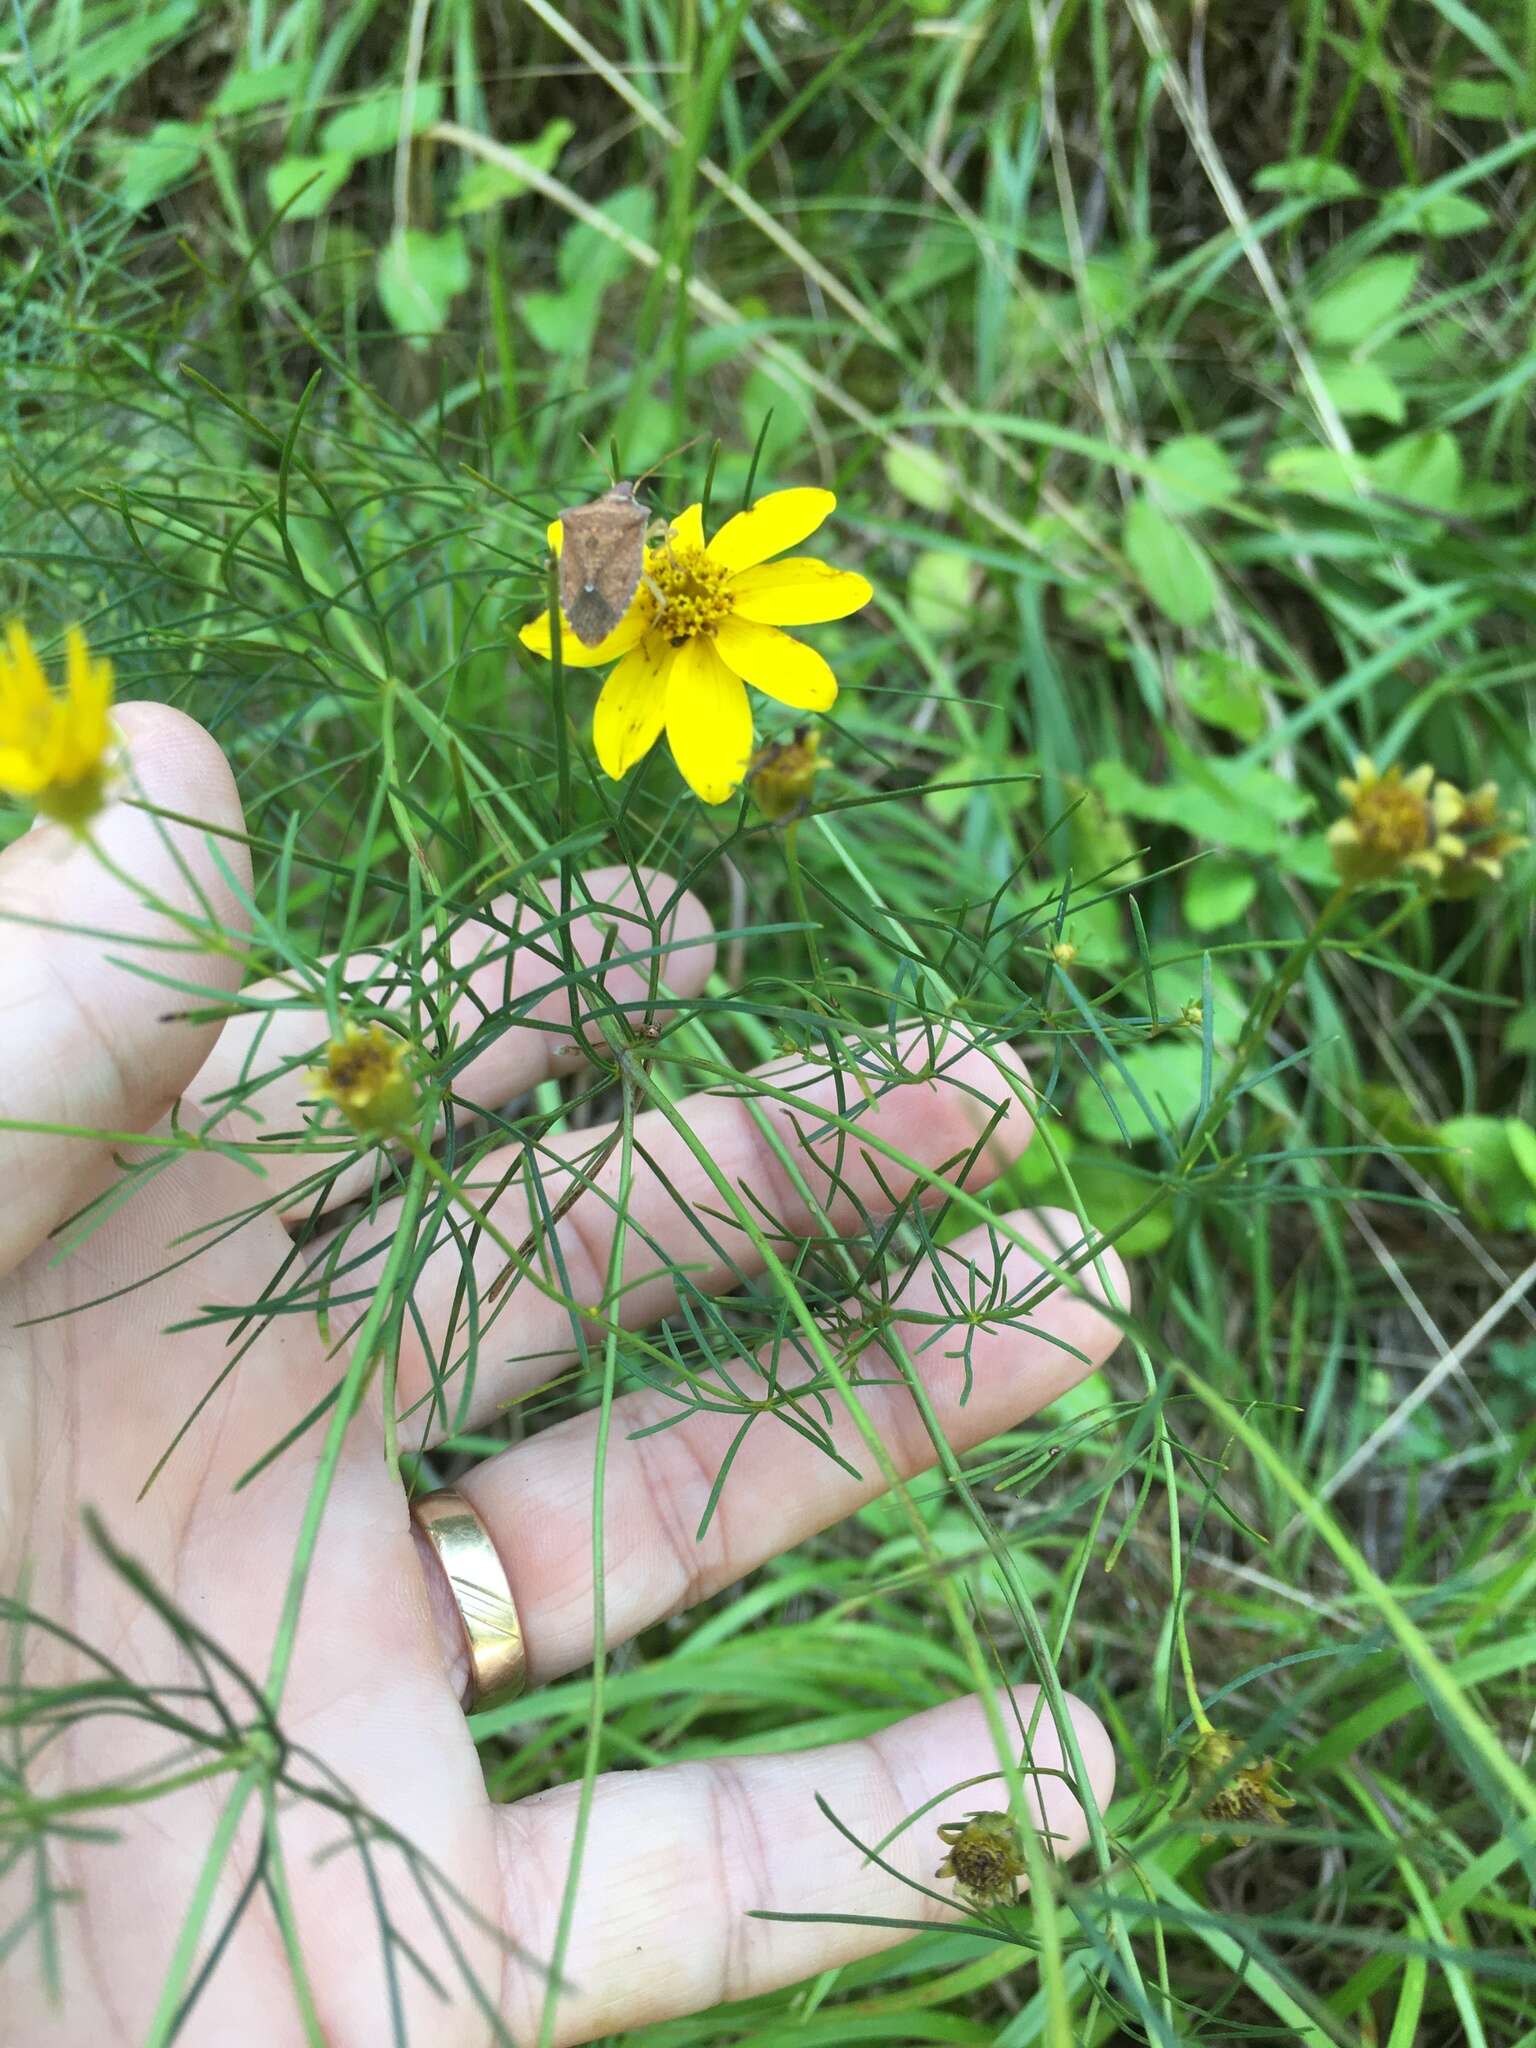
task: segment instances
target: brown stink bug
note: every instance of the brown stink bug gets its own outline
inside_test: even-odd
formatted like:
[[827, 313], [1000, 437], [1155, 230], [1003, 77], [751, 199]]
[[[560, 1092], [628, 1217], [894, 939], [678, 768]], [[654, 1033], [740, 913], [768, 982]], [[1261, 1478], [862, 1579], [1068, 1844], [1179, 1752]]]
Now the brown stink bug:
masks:
[[[577, 639], [592, 648], [610, 635], [626, 613], [644, 574], [646, 538], [653, 514], [637, 495], [641, 485], [662, 464], [656, 463], [634, 482], [620, 481], [593, 501], [563, 510], [559, 515], [562, 532], [559, 585], [561, 607]], [[662, 459], [667, 462], [681, 447]]]
[[561, 606], [577, 638], [587, 647], [596, 646], [616, 628], [632, 601], [644, 570], [646, 532], [651, 512], [636, 496], [637, 485], [621, 481], [594, 501], [561, 511], [562, 543], [559, 584]]

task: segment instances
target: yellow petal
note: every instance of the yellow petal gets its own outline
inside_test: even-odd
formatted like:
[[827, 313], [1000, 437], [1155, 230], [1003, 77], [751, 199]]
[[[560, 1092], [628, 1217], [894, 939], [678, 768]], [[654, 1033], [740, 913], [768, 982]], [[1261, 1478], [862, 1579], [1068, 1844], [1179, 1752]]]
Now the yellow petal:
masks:
[[13, 620], [7, 625], [6, 636], [9, 673], [6, 678], [7, 690], [14, 708], [33, 710], [39, 703], [46, 704], [50, 696], [47, 680], [25, 627], [18, 621]]
[[730, 593], [736, 615], [747, 620], [782, 626], [822, 623], [847, 616], [871, 601], [873, 587], [861, 576], [813, 558], [792, 556], [746, 570], [731, 578]]
[[109, 736], [109, 712], [113, 695], [113, 670], [110, 661], [91, 655], [85, 637], [77, 627], [67, 635], [67, 686], [75, 743], [94, 763], [105, 749]]
[[29, 797], [42, 789], [50, 779], [50, 769], [37, 754], [19, 748], [0, 746], [0, 790], [17, 797]]
[[674, 660], [673, 651], [662, 635], [651, 634], [621, 660], [605, 681], [594, 712], [593, 739], [599, 762], [608, 776], [618, 781], [649, 752], [662, 730], [667, 706], [667, 681]]
[[731, 670], [765, 694], [795, 709], [825, 712], [835, 700], [838, 688], [833, 671], [818, 652], [774, 627], [732, 617], [721, 626], [714, 642], [721, 658]]
[[[652, 608], [648, 595], [642, 592], [610, 635], [593, 647], [586, 647], [577, 638], [568, 621], [564, 621], [562, 633], [562, 659], [565, 666], [575, 668], [600, 666], [627, 653], [639, 642], [648, 624]], [[549, 614], [546, 607], [521, 627], [518, 637], [522, 645], [543, 658], [552, 658], [552, 640]]]
[[796, 545], [817, 529], [836, 506], [835, 494], [826, 490], [802, 487], [766, 494], [751, 509], [731, 517], [708, 545], [709, 558], [734, 571], [746, 570]]
[[703, 801], [713, 804], [724, 802], [741, 782], [753, 749], [752, 717], [746, 691], [740, 679], [725, 666], [710, 639], [701, 637], [691, 640], [676, 652], [668, 680], [666, 703], [666, 730], [672, 753], [687, 783]]
[[672, 521], [669, 530], [672, 543], [679, 548], [702, 548], [704, 544], [702, 521], [702, 503], [695, 503], [688, 507]]

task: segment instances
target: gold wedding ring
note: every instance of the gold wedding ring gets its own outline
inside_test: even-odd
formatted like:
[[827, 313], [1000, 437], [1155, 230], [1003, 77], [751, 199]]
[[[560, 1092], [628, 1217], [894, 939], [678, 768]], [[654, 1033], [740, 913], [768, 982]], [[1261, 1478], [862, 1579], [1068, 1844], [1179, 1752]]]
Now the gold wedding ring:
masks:
[[413, 1503], [411, 1512], [418, 1528], [440, 1560], [457, 1609], [469, 1659], [469, 1682], [466, 1712], [516, 1697], [526, 1686], [527, 1662], [522, 1629], [504, 1569], [486, 1526], [468, 1502], [450, 1487], [425, 1495]]

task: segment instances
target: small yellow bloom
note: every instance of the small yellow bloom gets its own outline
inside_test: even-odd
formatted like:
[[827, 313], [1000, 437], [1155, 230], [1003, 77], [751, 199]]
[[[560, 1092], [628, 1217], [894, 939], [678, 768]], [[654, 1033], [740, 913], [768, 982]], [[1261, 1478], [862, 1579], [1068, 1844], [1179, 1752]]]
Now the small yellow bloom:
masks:
[[749, 784], [755, 802], [768, 819], [779, 822], [800, 814], [809, 808], [817, 775], [830, 764], [820, 756], [820, 733], [801, 725], [788, 741], [768, 746], [752, 759]]
[[[567, 667], [595, 667], [616, 661], [595, 707], [593, 737], [599, 763], [616, 780], [646, 755], [664, 730], [676, 763], [692, 790], [707, 803], [723, 803], [741, 783], [753, 754], [753, 723], [746, 685], [794, 709], [824, 713], [837, 697], [837, 681], [823, 656], [779, 628], [827, 622], [847, 616], [871, 600], [872, 588], [863, 577], [806, 556], [772, 560], [820, 527], [837, 502], [830, 491], [800, 487], [767, 494], [704, 542], [701, 504], [690, 505], [671, 525], [660, 544], [646, 550], [645, 573], [625, 618], [598, 646], [585, 648], [567, 628], [562, 634], [562, 660]], [[531, 651], [548, 659], [552, 650], [548, 610], [523, 625], [519, 638]], [[548, 529], [550, 547], [559, 555], [562, 528], [557, 520]]]
[[962, 1822], [942, 1823], [936, 1831], [949, 1850], [935, 1875], [953, 1879], [961, 1896], [978, 1907], [1016, 1901], [1018, 1879], [1026, 1869], [1018, 1829], [1008, 1813], [979, 1810]]
[[1447, 861], [1460, 858], [1465, 849], [1450, 827], [1464, 800], [1450, 783], [1435, 783], [1433, 768], [1423, 765], [1405, 777], [1396, 765], [1381, 774], [1367, 756], [1356, 760], [1354, 774], [1337, 785], [1350, 806], [1349, 813], [1330, 828], [1327, 837], [1337, 872], [1345, 883], [1357, 887], [1411, 872], [1432, 883], [1439, 878]]
[[414, 1123], [417, 1109], [416, 1087], [409, 1069], [410, 1045], [375, 1021], [364, 1028], [347, 1020], [340, 1036], [327, 1045], [324, 1065], [311, 1071], [310, 1080], [316, 1097], [335, 1104], [359, 1134], [370, 1137], [388, 1136]]
[[1079, 947], [1069, 940], [1063, 939], [1055, 942], [1050, 949], [1052, 959], [1058, 965], [1064, 967], [1072, 965], [1079, 958]]
[[1448, 855], [1437, 886], [1440, 895], [1456, 898], [1470, 896], [1484, 886], [1502, 881], [1505, 861], [1531, 843], [1518, 828], [1520, 820], [1515, 813], [1502, 811], [1498, 786], [1490, 780], [1459, 799], [1459, 807], [1448, 821], [1449, 832], [1462, 848], [1457, 854]]
[[62, 691], [51, 689], [24, 625], [14, 620], [6, 628], [4, 649], [0, 651], [0, 792], [32, 803], [41, 814], [79, 831], [102, 806], [108, 781], [113, 737], [110, 715], [114, 675], [109, 661], [91, 656], [83, 634], [76, 628], [67, 634], [65, 682]]

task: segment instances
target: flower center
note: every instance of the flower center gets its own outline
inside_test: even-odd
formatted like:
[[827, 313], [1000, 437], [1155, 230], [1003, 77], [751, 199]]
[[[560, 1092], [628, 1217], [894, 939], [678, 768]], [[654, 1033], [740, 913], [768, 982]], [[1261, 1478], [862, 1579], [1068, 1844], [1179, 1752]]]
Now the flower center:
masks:
[[1373, 851], [1397, 860], [1428, 847], [1433, 835], [1433, 819], [1424, 798], [1389, 775], [1368, 789], [1362, 790], [1354, 805], [1353, 816], [1361, 841]]
[[676, 646], [703, 634], [713, 635], [731, 614], [732, 606], [726, 591], [731, 571], [708, 557], [703, 547], [665, 545], [647, 552], [647, 574], [661, 600], [652, 625]]

